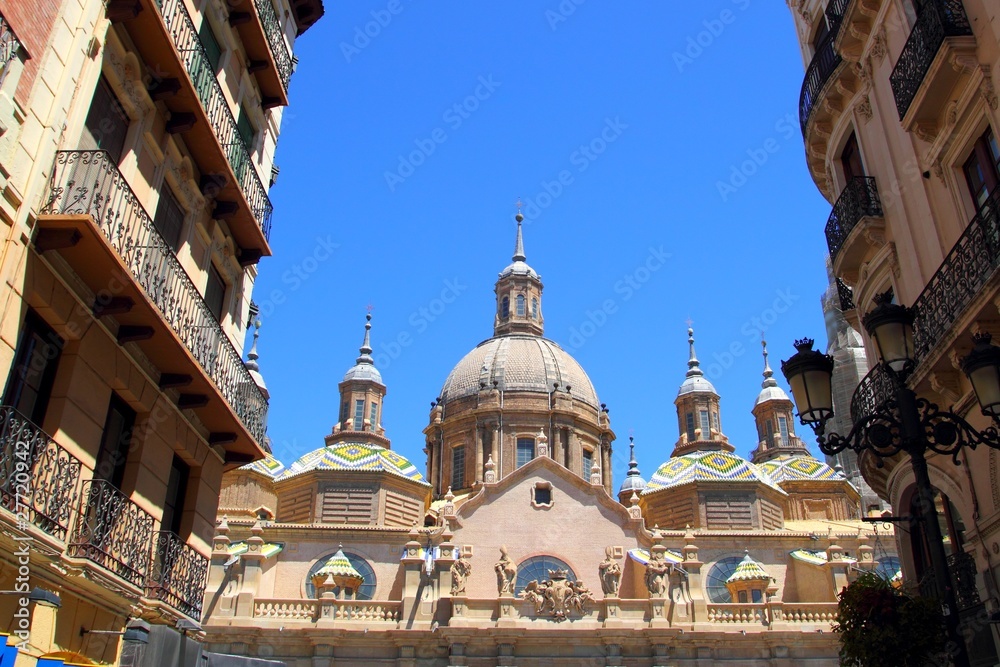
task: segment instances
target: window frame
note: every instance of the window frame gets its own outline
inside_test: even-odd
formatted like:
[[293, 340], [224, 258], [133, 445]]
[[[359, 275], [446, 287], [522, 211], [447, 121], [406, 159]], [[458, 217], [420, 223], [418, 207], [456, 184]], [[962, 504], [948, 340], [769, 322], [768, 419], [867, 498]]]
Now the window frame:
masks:
[[[221, 271], [217, 269], [214, 262], [210, 261], [207, 273], [204, 301], [208, 309], [220, 324], [223, 322], [226, 311], [226, 299], [229, 287], [224, 278]], [[210, 300], [212, 297], [211, 292], [212, 282], [216, 278], [221, 287], [221, 292], [218, 303], [218, 313], [214, 308], [214, 302]]]
[[[176, 254], [181, 247], [187, 212], [165, 181], [160, 191], [159, 198], [152, 218], [154, 227], [161, 237], [172, 250]], [[168, 237], [168, 233], [174, 230], [165, 229], [163, 222], [164, 217], [169, 217], [169, 207], [173, 207], [179, 215], [175, 238]]]
[[593, 466], [594, 456], [594, 450], [584, 449], [581, 455], [583, 472], [582, 476], [585, 480], [589, 480]]
[[[115, 165], [120, 165], [125, 153], [125, 148], [128, 141], [128, 134], [132, 119], [121, 102], [109, 79], [102, 73], [99, 77], [90, 100], [90, 105], [84, 120], [84, 133], [93, 143], [95, 150], [102, 150], [108, 153]], [[118, 115], [123, 125], [120, 129], [120, 133], [115, 133], [119, 128], [114, 125], [114, 120], [109, 114]], [[105, 109], [95, 108], [95, 102], [101, 99], [101, 95], [106, 95]], [[121, 139], [110, 146], [103, 140], [107, 138]], [[103, 115], [100, 119], [91, 118], [94, 113]], [[87, 144], [86, 137], [80, 143]]]
[[353, 431], [363, 431], [364, 429], [365, 399], [355, 399], [355, 405], [353, 423]]
[[[31, 308], [26, 310], [10, 370], [2, 397], [3, 405], [12, 407], [33, 423], [40, 426], [45, 418], [65, 342], [45, 320]], [[26, 378], [36, 370], [35, 354], [41, 348], [42, 362], [37, 387], [31, 387]], [[35, 393], [30, 411], [25, 411], [21, 403], [25, 388], [31, 388]], [[29, 345], [28, 336], [33, 338]]]
[[[112, 392], [110, 398], [94, 468], [93, 479], [108, 482], [115, 488], [124, 493], [123, 486], [126, 467], [129, 461], [129, 455], [135, 431], [135, 425], [138, 415], [117, 393]], [[121, 420], [120, 428], [114, 427], [113, 418], [117, 414]], [[111, 471], [104, 470], [106, 462], [111, 464]], [[112, 435], [116, 442], [112, 443], [110, 439]], [[117, 433], [112, 432], [113, 427], [117, 429]]]
[[451, 486], [452, 490], [465, 488], [466, 449], [465, 444], [452, 447], [451, 474]]
[[[515, 445], [515, 469], [518, 469], [532, 460], [537, 456], [536, 442], [534, 438], [526, 437], [517, 437]], [[530, 456], [522, 461], [522, 452], [530, 452]]]

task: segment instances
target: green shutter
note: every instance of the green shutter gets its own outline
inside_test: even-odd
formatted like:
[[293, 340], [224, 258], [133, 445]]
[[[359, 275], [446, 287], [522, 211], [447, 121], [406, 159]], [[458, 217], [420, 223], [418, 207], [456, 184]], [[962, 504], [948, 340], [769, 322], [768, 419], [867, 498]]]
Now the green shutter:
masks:
[[206, 17], [202, 22], [199, 32], [199, 37], [208, 58], [213, 73], [218, 71], [222, 53], [222, 48], [211, 27]]

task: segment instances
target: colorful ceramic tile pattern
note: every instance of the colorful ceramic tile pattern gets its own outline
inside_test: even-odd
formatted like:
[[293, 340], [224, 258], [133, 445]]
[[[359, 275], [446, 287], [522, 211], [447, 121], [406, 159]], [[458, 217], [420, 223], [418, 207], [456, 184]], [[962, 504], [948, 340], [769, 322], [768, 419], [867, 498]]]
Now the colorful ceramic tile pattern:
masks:
[[810, 456], [787, 456], [770, 460], [759, 465], [775, 482], [780, 483], [785, 481], [804, 480], [845, 480], [844, 476], [836, 471], [824, 462]]
[[426, 483], [422, 475], [410, 461], [394, 452], [376, 445], [361, 443], [340, 443], [310, 452], [291, 465], [278, 479], [283, 480], [314, 470], [361, 471], [382, 471], [422, 483]]
[[732, 453], [723, 451], [701, 451], [669, 459], [656, 471], [643, 492], [644, 496], [665, 488], [670, 488], [697, 481], [758, 481], [784, 493], [771, 477], [759, 467]]
[[277, 478], [285, 469], [284, 465], [269, 453], [266, 458], [241, 467], [241, 469], [256, 472], [272, 478]]
[[763, 568], [760, 563], [756, 561], [747, 553], [743, 560], [739, 563], [734, 571], [727, 580], [727, 583], [739, 581], [770, 581], [772, 578]]

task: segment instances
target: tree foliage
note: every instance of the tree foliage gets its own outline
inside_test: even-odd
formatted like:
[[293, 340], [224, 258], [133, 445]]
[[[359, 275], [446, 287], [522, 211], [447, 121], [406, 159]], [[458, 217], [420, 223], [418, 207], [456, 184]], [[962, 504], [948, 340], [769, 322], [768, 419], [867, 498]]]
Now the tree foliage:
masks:
[[833, 630], [841, 636], [840, 663], [841, 667], [924, 667], [930, 656], [943, 652], [945, 641], [943, 618], [938, 600], [911, 596], [893, 587], [885, 578], [874, 572], [865, 572], [840, 592], [837, 619]]

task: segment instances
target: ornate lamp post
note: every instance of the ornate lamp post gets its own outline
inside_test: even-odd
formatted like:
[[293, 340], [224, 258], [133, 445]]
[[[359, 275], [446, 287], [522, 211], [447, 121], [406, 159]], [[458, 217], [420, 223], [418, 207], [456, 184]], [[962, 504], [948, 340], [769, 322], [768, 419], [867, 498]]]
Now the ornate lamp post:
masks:
[[[891, 302], [887, 294], [876, 298], [877, 307], [863, 318], [864, 327], [877, 346], [880, 362], [892, 384], [892, 395], [854, 425], [847, 436], [825, 432], [826, 422], [833, 416], [832, 387], [833, 357], [812, 349], [814, 340], [804, 339], [795, 342], [797, 353], [782, 364], [782, 370], [791, 387], [801, 422], [815, 431], [821, 452], [831, 456], [849, 448], [858, 453], [869, 451], [879, 459], [877, 466], [882, 467], [882, 459], [905, 452], [910, 457], [934, 574], [934, 584], [944, 610], [947, 635], [955, 667], [968, 667], [969, 659], [965, 643], [959, 632], [958, 606], [948, 570], [946, 555], [926, 459], [927, 451], [951, 457], [957, 466], [959, 452], [965, 447], [972, 449], [981, 444], [1000, 450], [1000, 435], [994, 426], [979, 432], [959, 416], [917, 396], [905, 383], [915, 366], [913, 339], [914, 310]], [[962, 362], [963, 371], [969, 376], [984, 414], [996, 420], [1000, 417], [1000, 348], [991, 345], [989, 334], [975, 336], [976, 348]]]

